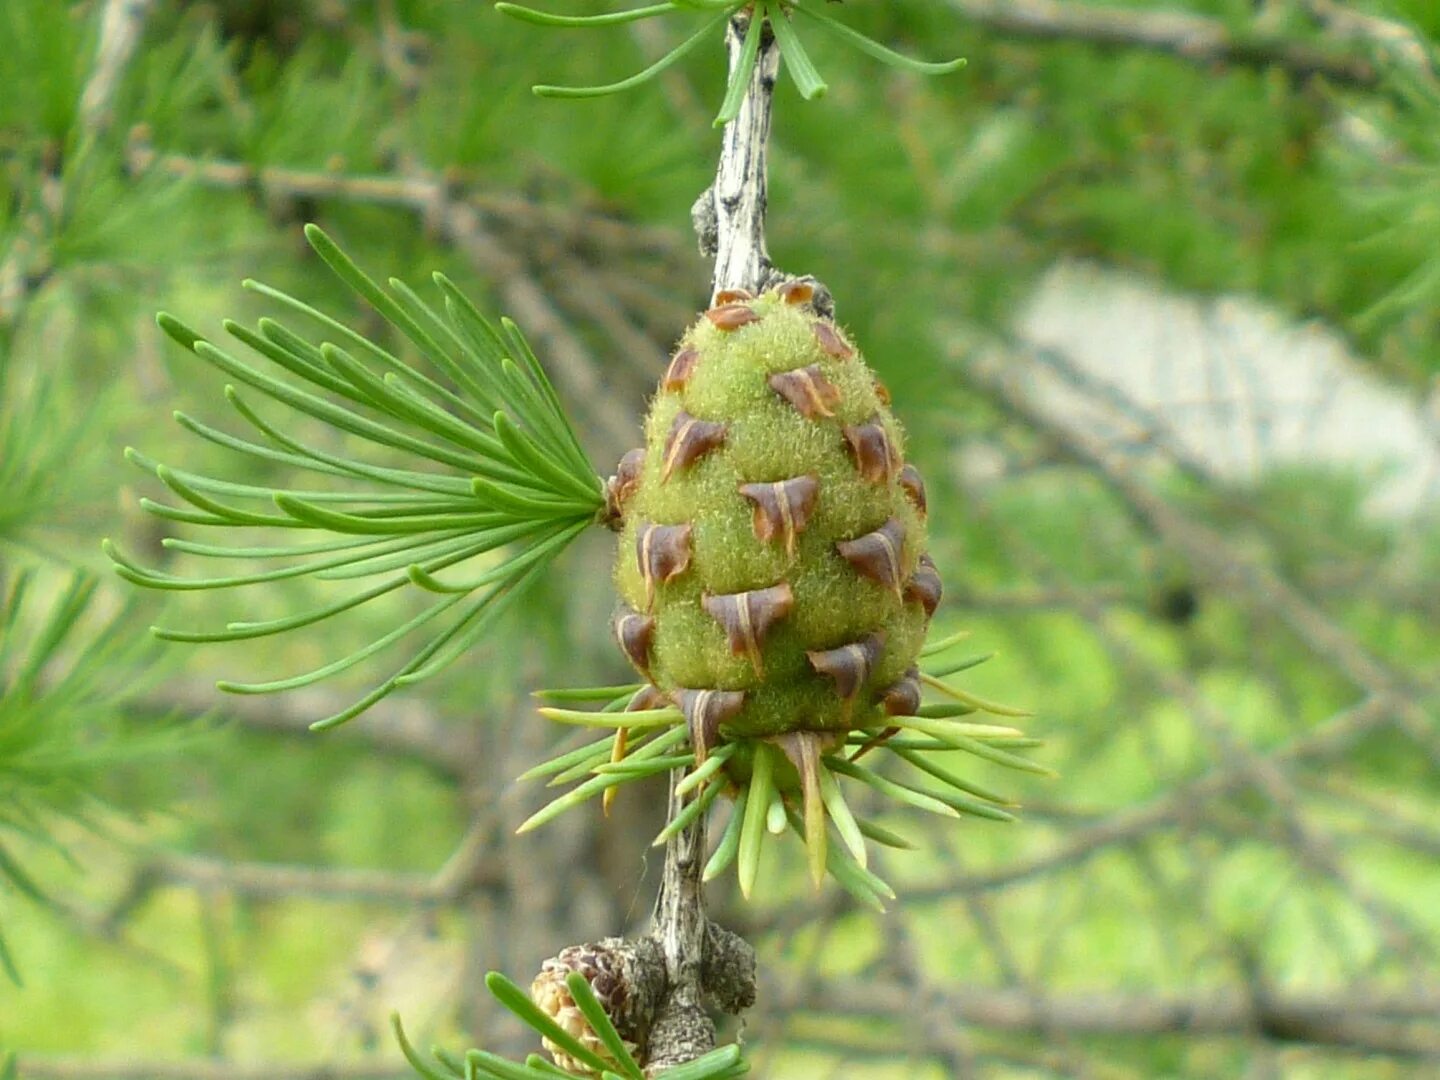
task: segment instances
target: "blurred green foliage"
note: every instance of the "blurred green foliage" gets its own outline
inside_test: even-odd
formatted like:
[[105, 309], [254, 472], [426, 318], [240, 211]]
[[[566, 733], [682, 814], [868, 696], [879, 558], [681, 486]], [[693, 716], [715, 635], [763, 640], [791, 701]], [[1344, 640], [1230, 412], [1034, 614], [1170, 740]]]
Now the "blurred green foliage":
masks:
[[[1378, 726], [1300, 777], [1299, 807], [1362, 893], [1413, 934], [1408, 951], [1346, 883], [1295, 852], [1285, 814], [1244, 784], [1211, 809], [1005, 887], [946, 890], [956, 875], [1004, 874], [1048, 855], [1109, 815], [1140, 811], [1228, 760], [1172, 679], [1194, 688], [1231, 736], [1257, 752], [1283, 753], [1363, 698], [1348, 678], [1243, 593], [1212, 586], [1108, 485], [980, 393], [940, 345], [954, 325], [1001, 334], [1040, 273], [1067, 256], [1129, 268], [1176, 289], [1255, 295], [1295, 318], [1319, 317], [1345, 334], [1378, 375], [1418, 391], [1440, 372], [1440, 234], [1436, 222], [1440, 111], [1432, 74], [1410, 72], [1372, 43], [1335, 41], [1293, 1], [1187, 0], [1185, 9], [1247, 34], [1263, 15], [1267, 31], [1369, 59], [1381, 74], [1373, 86], [1337, 87], [1269, 65], [1197, 64], [1142, 48], [1024, 40], [968, 23], [941, 0], [845, 5], [845, 21], [909, 54], [969, 56], [964, 73], [935, 81], [889, 72], [818, 36], [812, 50], [831, 92], [817, 105], [780, 86], [772, 167], [770, 248], [779, 266], [818, 275], [891, 389], [931, 486], [933, 540], [950, 595], [941, 619], [1001, 656], [974, 673], [978, 693], [1034, 704], [1060, 783], [1030, 783], [1021, 825], [951, 833], [948, 849], [887, 860], [904, 912], [888, 929], [854, 912], [808, 930], [793, 920], [820, 907], [801, 878], [776, 880], [774, 905], [744, 912], [715, 897], [787, 986], [813, 971], [841, 983], [893, 948], [894, 925], [924, 945], [912, 966], [942, 989], [1038, 987], [1056, 995], [1221, 993], [1258, 967], [1267, 987], [1321, 995], [1360, 976], [1390, 987], [1437, 980], [1436, 763], [1410, 730]], [[99, 536], [164, 559], [134, 496], [156, 493], [119, 455], [127, 443], [200, 471], [232, 464], [165, 421], [172, 408], [212, 416], [224, 381], [163, 341], [151, 318], [157, 307], [191, 314], [203, 331], [260, 314], [238, 279], [263, 278], [402, 348], [305, 252], [299, 225], [318, 220], [362, 263], [413, 281], [440, 269], [494, 309], [518, 275], [534, 282], [603, 374], [611, 399], [632, 415], [707, 286], [686, 216], [711, 174], [723, 70], [703, 49], [642, 93], [570, 105], [533, 99], [528, 86], [557, 72], [556, 39], [476, 5], [420, 0], [155, 2], [102, 122], [78, 108], [99, 45], [100, 3], [3, 0], [0, 25], [0, 579], [35, 570], [37, 611], [61, 601], [71, 569], [100, 569]], [[340, 997], [361, 942], [401, 921], [373, 903], [209, 892], [166, 880], [125, 909], [136, 870], [167, 854], [422, 874], [453, 852], [471, 816], [453, 775], [379, 754], [352, 735], [306, 741], [236, 723], [156, 765], [114, 760], [85, 775], [86, 821], [46, 815], [46, 836], [0, 840], [56, 907], [0, 890], [0, 927], [28, 988], [0, 987], [0, 1042], [25, 1054], [313, 1060], [375, 1046], [315, 1003]], [[1307, 593], [1368, 655], [1431, 688], [1440, 641], [1440, 534], [1423, 520], [1398, 528], [1362, 516], [1363, 482], [1305, 470], [1239, 489], [1168, 478], [1165, 498]], [[422, 696], [461, 745], [481, 726], [489, 764], [552, 735], [511, 725], [534, 684], [613, 680], [622, 670], [604, 635], [606, 552], [594, 537], [499, 635]], [[1079, 1061], [1103, 1076], [1413, 1077], [1421, 1064], [1276, 1040], [1018, 1034], [967, 1027], [987, 1077], [1070, 1075]], [[757, 1076], [821, 1076], [841, 1045], [872, 1045], [865, 1076], [953, 1076], [942, 1055], [894, 1017], [870, 1025], [799, 1008], [753, 1020]], [[681, 38], [662, 26], [563, 43], [564, 81], [604, 82], [649, 63]], [[227, 674], [285, 675], [323, 659], [313, 647], [258, 641], [240, 671], [206, 649], [174, 660], [160, 688]], [[310, 583], [243, 599], [185, 598], [166, 619], [264, 618], [318, 601]], [[47, 712], [46, 736], [71, 748], [165, 715], [148, 705], [86, 700], [81, 734]], [[406, 186], [434, 180], [475, 209], [476, 235], [460, 238]], [[1426, 0], [1356, 5], [1409, 27], [1428, 48], [1440, 38], [1440, 8]], [[976, 489], [956, 461], [976, 441], [1004, 451], [1003, 481]], [[600, 401], [570, 400], [597, 461], [624, 449], [605, 428]], [[415, 608], [402, 598], [324, 645], [352, 649]], [[479, 1035], [471, 1013], [447, 1006], [424, 1031], [454, 1044]], [[635, 917], [639, 855], [620, 852], [629, 889], [610, 888], [615, 920]], [[149, 661], [117, 654], [103, 659], [111, 683], [137, 681]], [[540, 796], [507, 788], [497, 771], [492, 788], [519, 821]], [[426, 915], [432, 937], [465, 937], [464, 911]], [[555, 946], [622, 927], [546, 928]], [[513, 925], [471, 947], [495, 966]], [[114, 611], [128, 592], [107, 578], [95, 602]], [[603, 871], [570, 853], [553, 874]], [[289, 184], [256, 179], [258, 166], [295, 171]], [[393, 184], [367, 193], [342, 181], [380, 177]], [[15, 657], [32, 636], [6, 635], [0, 650]], [[1417, 694], [1433, 731], [1433, 691]], [[67, 645], [58, 670], [83, 662]]]

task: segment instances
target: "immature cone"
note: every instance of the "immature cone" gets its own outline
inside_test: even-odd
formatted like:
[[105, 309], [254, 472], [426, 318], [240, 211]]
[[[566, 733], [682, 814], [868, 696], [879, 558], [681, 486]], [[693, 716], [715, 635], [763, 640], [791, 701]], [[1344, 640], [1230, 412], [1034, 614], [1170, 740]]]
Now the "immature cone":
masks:
[[[570, 946], [546, 961], [532, 983], [530, 994], [535, 1004], [586, 1047], [621, 1071], [574, 1001], [565, 981], [572, 972], [579, 972], [589, 984], [628, 1049], [640, 1064], [644, 1065], [644, 1043], [656, 1003], [655, 989], [647, 985], [631, 943], [618, 939], [606, 939], [598, 943]], [[541, 1041], [559, 1067], [583, 1076], [598, 1075], [546, 1038]]]
[[[916, 663], [939, 588], [926, 549], [924, 488], [917, 471], [903, 460], [903, 432], [888, 408], [888, 396], [840, 329], [814, 311], [805, 288], [783, 287], [757, 298], [728, 293], [686, 332], [651, 404], [642, 456], [632, 451], [617, 505], [621, 535], [615, 577], [624, 605], [616, 620], [629, 630], [623, 649], [635, 668], [686, 713], [699, 755], [727, 740], [767, 738], [799, 764], [782, 786], [799, 795], [805, 756], [832, 750], [850, 729], [880, 724], [885, 697]], [[743, 783], [749, 755], [737, 754], [728, 767]], [[783, 737], [798, 731], [817, 734], [799, 745]]]

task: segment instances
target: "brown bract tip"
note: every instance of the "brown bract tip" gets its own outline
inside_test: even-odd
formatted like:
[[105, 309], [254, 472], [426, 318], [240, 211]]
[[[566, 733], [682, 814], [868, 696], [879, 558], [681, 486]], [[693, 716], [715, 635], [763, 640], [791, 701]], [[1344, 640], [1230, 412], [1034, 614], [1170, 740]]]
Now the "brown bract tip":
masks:
[[838, 695], [848, 703], [853, 701], [867, 681], [883, 647], [884, 633], [877, 632], [868, 635], [859, 641], [825, 651], [807, 651], [807, 657], [814, 671], [832, 678]]
[[664, 453], [661, 482], [667, 481], [675, 469], [687, 467], [702, 456], [724, 444], [728, 425], [723, 423], [698, 419], [682, 409], [676, 414], [668, 435]]
[[656, 622], [654, 617], [627, 610], [617, 615], [613, 624], [616, 639], [627, 658], [637, 670], [648, 679], [654, 679], [650, 672], [651, 654], [653, 646]]
[[691, 538], [693, 526], [687, 523], [682, 525], [645, 524], [636, 533], [636, 552], [638, 567], [646, 585], [646, 610], [652, 608], [656, 586], [667, 582], [686, 570], [690, 564], [692, 553]]
[[847, 359], [855, 355], [855, 350], [844, 338], [834, 325], [824, 320], [819, 320], [812, 324], [814, 336], [824, 351], [829, 355], [838, 359]]
[[882, 691], [880, 702], [886, 714], [892, 716], [914, 716], [921, 702], [921, 687], [918, 667], [912, 666], [901, 679]]
[[692, 346], [685, 346], [672, 358], [662, 379], [662, 386], [666, 391], [677, 392], [683, 389], [690, 379], [700, 358], [700, 351]]
[[833, 416], [835, 407], [842, 401], [840, 391], [827, 379], [818, 365], [811, 365], [771, 375], [767, 381], [770, 388], [808, 419]]
[[778, 537], [783, 538], [788, 555], [794, 557], [796, 536], [806, 528], [818, 502], [819, 478], [812, 474], [806, 474], [786, 480], [767, 483], [750, 483], [739, 485], [739, 493], [754, 504], [753, 525], [755, 535], [761, 542], [769, 542]]
[[606, 507], [606, 523], [615, 529], [624, 514], [626, 505], [638, 486], [643, 469], [646, 451], [642, 448], [635, 448], [623, 455], [617, 465], [615, 474], [607, 480], [605, 489]]
[[905, 601], [919, 601], [926, 611], [927, 618], [932, 617], [943, 596], [943, 585], [936, 565], [928, 554], [922, 554], [919, 559], [917, 569], [905, 586], [904, 597]]
[[713, 307], [731, 306], [755, 299], [754, 294], [748, 290], [741, 288], [723, 289], [715, 293], [712, 303]]
[[862, 477], [870, 483], [879, 484], [888, 483], [900, 470], [902, 463], [898, 452], [884, 426], [875, 418], [863, 425], [846, 425], [843, 429], [850, 455]]
[[684, 714], [687, 721], [692, 746], [696, 755], [696, 765], [702, 764], [711, 749], [718, 740], [721, 725], [736, 716], [744, 706], [745, 691], [735, 691], [680, 689], [675, 692], [675, 701]]
[[904, 524], [898, 518], [890, 518], [881, 528], [851, 540], [836, 543], [837, 552], [861, 575], [901, 595], [903, 552], [906, 532]]
[[814, 297], [815, 289], [813, 281], [802, 279], [794, 279], [780, 286], [777, 291], [782, 300], [789, 305], [801, 305], [809, 303]]
[[748, 655], [757, 677], [764, 677], [761, 652], [766, 636], [773, 625], [791, 612], [794, 601], [793, 591], [787, 581], [771, 587], [732, 594], [707, 595], [702, 597], [702, 607], [725, 629], [732, 655]]
[[746, 304], [727, 304], [709, 309], [705, 312], [705, 316], [714, 326], [723, 331], [730, 332], [759, 320], [761, 316]]
[[898, 483], [923, 517], [927, 512], [928, 506], [925, 484], [918, 469], [912, 464], [906, 463], [899, 473]]

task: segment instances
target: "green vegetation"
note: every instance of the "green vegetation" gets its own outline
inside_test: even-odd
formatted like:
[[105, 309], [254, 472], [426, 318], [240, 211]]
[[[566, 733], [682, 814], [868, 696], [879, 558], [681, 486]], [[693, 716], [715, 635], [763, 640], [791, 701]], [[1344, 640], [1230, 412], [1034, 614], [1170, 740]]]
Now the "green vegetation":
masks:
[[[929, 489], [929, 541], [947, 585], [934, 634], [970, 633], [950, 660], [976, 694], [1026, 706], [1056, 781], [967, 765], [966, 780], [1016, 796], [1018, 825], [852, 809], [899, 901], [877, 917], [830, 884], [816, 900], [800, 859], [757, 851], [761, 903], [743, 907], [722, 875], [710, 886], [717, 919], [745, 931], [773, 979], [744, 1032], [755, 1076], [1209, 1077], [1402, 1078], [1433, 1068], [1440, 941], [1440, 726], [1440, 531], [1429, 517], [1387, 524], [1361, 512], [1365, 481], [1312, 468], [1226, 485], [1166, 464], [1163, 440], [1137, 439], [1134, 471], [1099, 461], [984, 375], [983, 354], [1010, 348], [1014, 313], [1043, 272], [1067, 257], [1123, 268], [1170, 289], [1256, 296], [1284, 315], [1336, 327], [1377, 376], [1420, 396], [1440, 373], [1438, 10], [1426, 0], [1353, 5], [1393, 34], [1353, 36], [1309, 1], [1186, 0], [1183, 9], [1250, 47], [1199, 61], [1140, 43], [1033, 38], [977, 18], [966, 0], [910, 0], [823, 10], [906, 55], [968, 58], [960, 74], [926, 80], [876, 64], [813, 22], [795, 22], [829, 95], [815, 107], [782, 82], [772, 156], [770, 250], [781, 268], [816, 274], [889, 390]], [[17, 1051], [19, 1079], [80, 1062], [98, 1079], [116, 1061], [365, 1062], [348, 1075], [408, 1075], [385, 1019], [398, 1009], [418, 1046], [479, 1044], [522, 1058], [536, 1048], [481, 983], [488, 967], [523, 976], [559, 945], [642, 922], [659, 868], [645, 857], [664, 809], [654, 783], [627, 784], [605, 820], [596, 804], [514, 840], [545, 794], [512, 780], [544, 757], [583, 745], [533, 714], [535, 687], [630, 682], [609, 635], [609, 539], [581, 538], [470, 651], [336, 733], [309, 734], [393, 673], [362, 664], [284, 696], [230, 697], [212, 687], [319, 670], [431, 611], [437, 596], [412, 581], [307, 638], [152, 650], [144, 624], [192, 633], [277, 619], [337, 602], [346, 584], [300, 574], [253, 588], [142, 597], [108, 571], [101, 536], [157, 575], [189, 574], [137, 501], [169, 494], [122, 458], [127, 445], [186, 474], [267, 487], [302, 486], [295, 459], [238, 460], [167, 419], [174, 411], [242, 436], [246, 420], [222, 415], [228, 374], [173, 346], [153, 321], [162, 308], [219, 342], [224, 315], [264, 333], [279, 293], [329, 313], [411, 368], [425, 350], [372, 312], [305, 245], [301, 226], [315, 221], [362, 266], [418, 284], [433, 273], [523, 327], [601, 473], [627, 448], [667, 355], [708, 298], [686, 214], [711, 175], [725, 85], [717, 31], [638, 91], [560, 106], [530, 94], [540, 79], [599, 85], [652, 65], [705, 22], [704, 13], [580, 31], [558, 65], [551, 34], [478, 5], [400, 0], [150, 4], [100, 103], [83, 105], [107, 45], [98, 4], [4, 0], [0, 12], [0, 883], [0, 963], [25, 985], [0, 984], [0, 1051]], [[394, 448], [286, 415], [260, 392], [254, 415], [339, 458], [414, 469]], [[726, 859], [740, 857], [741, 825], [712, 834]], [[1299, 71], [1301, 55], [1325, 58], [1331, 78]], [[262, 525], [257, 546], [297, 542]], [[242, 544], [195, 528], [190, 543]]]

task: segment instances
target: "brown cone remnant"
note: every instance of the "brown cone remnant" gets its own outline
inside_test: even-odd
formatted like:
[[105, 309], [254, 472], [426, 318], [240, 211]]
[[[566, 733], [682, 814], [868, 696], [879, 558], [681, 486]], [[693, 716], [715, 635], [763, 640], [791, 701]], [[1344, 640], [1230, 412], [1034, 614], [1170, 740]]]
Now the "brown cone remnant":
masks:
[[825, 377], [819, 365], [812, 365], [772, 375], [768, 378], [768, 385], [806, 418], [832, 417], [841, 399], [840, 391]]
[[662, 482], [667, 481], [675, 469], [686, 467], [705, 454], [723, 445], [726, 437], [727, 424], [698, 419], [682, 409], [676, 415], [667, 438], [663, 459]]
[[[620, 1068], [599, 1036], [592, 1029], [570, 993], [567, 980], [571, 973], [579, 973], [585, 979], [630, 1053], [643, 1063], [647, 1059], [645, 1043], [662, 988], [647, 973], [633, 944], [614, 938], [596, 943], [566, 947], [555, 957], [545, 960], [529, 991], [532, 1000], [543, 1012], [592, 1053]], [[547, 1037], [541, 1041], [560, 1067], [579, 1075], [591, 1072], [587, 1064], [572, 1057]]]
[[619, 529], [619, 522], [625, 511], [626, 504], [639, 484], [645, 458], [645, 449], [636, 448], [623, 455], [617, 465], [615, 474], [607, 480], [605, 489], [606, 507], [606, 519], [612, 528]]
[[648, 524], [641, 526], [636, 535], [636, 552], [638, 567], [646, 586], [646, 605], [648, 611], [653, 605], [656, 585], [667, 582], [686, 570], [690, 564], [692, 554], [691, 537], [692, 527], [689, 523], [682, 525], [668, 525]]
[[674, 356], [662, 378], [662, 386], [666, 391], [677, 392], [683, 389], [691, 377], [700, 358], [700, 352], [692, 346], [685, 346]]
[[717, 307], [735, 305], [755, 299], [754, 294], [744, 288], [722, 289], [714, 295], [713, 306]]
[[732, 655], [748, 655], [757, 678], [764, 678], [761, 650], [768, 632], [773, 624], [788, 615], [794, 604], [793, 591], [787, 581], [768, 588], [732, 594], [708, 595], [701, 597], [704, 610], [716, 620], [726, 632]]
[[922, 554], [919, 559], [917, 569], [905, 586], [904, 597], [905, 601], [918, 601], [924, 606], [927, 617], [932, 617], [941, 600], [943, 593], [942, 583], [933, 559], [927, 554]]
[[831, 323], [824, 321], [818, 321], [813, 324], [813, 332], [822, 349], [829, 355], [838, 359], [848, 359], [855, 355], [854, 349]]
[[928, 507], [925, 485], [919, 471], [913, 464], [906, 464], [901, 470], [898, 478], [898, 482], [922, 516], [926, 515]]
[[614, 619], [613, 628], [619, 645], [636, 670], [648, 679], [653, 679], [650, 668], [656, 621], [654, 617], [625, 610]]
[[804, 531], [818, 502], [819, 480], [814, 474], [809, 474], [771, 483], [740, 484], [739, 493], [754, 504], [753, 525], [755, 535], [761, 542], [770, 542], [779, 537], [783, 538], [788, 556], [794, 556], [796, 535]]
[[866, 683], [884, 642], [884, 634], [872, 633], [859, 641], [830, 650], [820, 651], [807, 651], [807, 657], [811, 665], [818, 673], [830, 676], [834, 681], [837, 694], [848, 704], [852, 702]]
[[802, 279], [795, 279], [780, 287], [778, 291], [785, 303], [792, 305], [799, 305], [808, 303], [813, 299], [815, 291], [813, 281]]
[[686, 719], [697, 766], [707, 758], [709, 750], [718, 740], [720, 726], [738, 714], [744, 705], [745, 695], [744, 691], [699, 690], [681, 689], [676, 692], [677, 702]]
[[898, 453], [885, 429], [877, 419], [862, 425], [846, 425], [843, 429], [851, 457], [862, 477], [870, 483], [879, 484], [888, 483], [900, 470], [902, 463]]
[[837, 542], [836, 547], [839, 554], [863, 576], [901, 595], [903, 553], [906, 528], [898, 518], [890, 518], [881, 528], [851, 540]]
[[881, 706], [888, 716], [914, 716], [921, 702], [921, 687], [918, 667], [912, 666], [899, 681], [882, 691], [880, 701]]
[[706, 311], [705, 315], [715, 327], [723, 331], [733, 331], [758, 320], [762, 317], [748, 305], [732, 303], [714, 307]]

